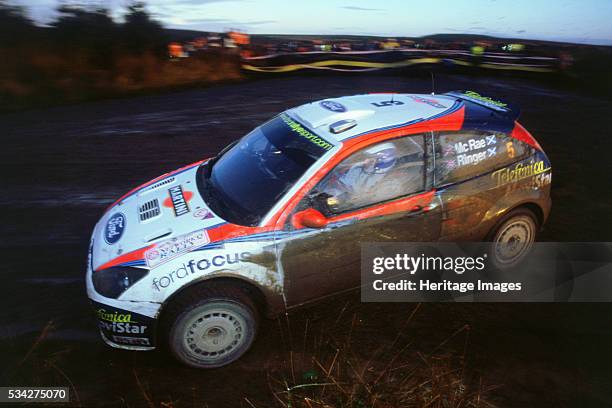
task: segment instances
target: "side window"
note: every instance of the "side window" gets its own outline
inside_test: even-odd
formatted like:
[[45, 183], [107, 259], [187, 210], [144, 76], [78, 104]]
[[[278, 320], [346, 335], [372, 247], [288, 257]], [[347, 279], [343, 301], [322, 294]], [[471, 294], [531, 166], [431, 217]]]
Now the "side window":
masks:
[[365, 207], [415, 193], [423, 190], [425, 179], [424, 150], [424, 140], [422, 135], [416, 135], [379, 143], [365, 148], [346, 158], [326, 175], [313, 190], [309, 196], [312, 205], [327, 215], [337, 214]]
[[437, 186], [467, 179], [504, 166], [518, 160], [526, 154], [528, 150], [525, 144], [503, 133], [475, 131], [461, 131], [457, 132], [438, 132], [434, 133], [435, 147], [435, 161], [436, 165], [435, 178]]

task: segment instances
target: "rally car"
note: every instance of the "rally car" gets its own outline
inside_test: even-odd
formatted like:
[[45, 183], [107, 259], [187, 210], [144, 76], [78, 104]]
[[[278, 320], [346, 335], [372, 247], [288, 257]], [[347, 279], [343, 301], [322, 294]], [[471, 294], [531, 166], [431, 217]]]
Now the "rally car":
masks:
[[280, 113], [213, 157], [163, 175], [124, 195], [106, 211], [95, 227], [91, 241], [86, 279], [88, 295], [96, 310], [102, 339], [113, 347], [146, 351], [165, 344], [179, 361], [195, 367], [218, 367], [232, 362], [245, 353], [255, 338], [260, 316], [274, 316], [286, 310], [360, 284], [360, 243], [366, 241], [488, 241], [505, 244], [493, 253], [494, 265], [513, 264], [528, 251], [550, 212], [551, 163], [536, 140], [516, 120], [519, 112], [513, 105], [469, 91], [435, 95], [399, 94], [370, 94], [342, 97], [309, 103]]

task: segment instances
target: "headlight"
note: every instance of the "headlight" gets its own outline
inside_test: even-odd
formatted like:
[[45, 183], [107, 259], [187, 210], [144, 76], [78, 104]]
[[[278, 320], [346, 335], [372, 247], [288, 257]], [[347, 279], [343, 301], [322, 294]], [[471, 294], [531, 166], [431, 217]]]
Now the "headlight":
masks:
[[137, 282], [147, 274], [149, 270], [129, 267], [113, 267], [93, 272], [92, 280], [95, 291], [106, 297], [113, 298], [117, 298], [126, 290]]

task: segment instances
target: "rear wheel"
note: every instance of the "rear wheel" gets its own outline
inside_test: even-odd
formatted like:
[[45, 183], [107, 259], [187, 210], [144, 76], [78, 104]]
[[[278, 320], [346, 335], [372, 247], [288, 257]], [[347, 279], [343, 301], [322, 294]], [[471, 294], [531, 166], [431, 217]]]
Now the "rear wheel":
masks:
[[167, 316], [169, 324], [168, 345], [173, 355], [184, 364], [200, 368], [216, 368], [230, 363], [241, 357], [250, 347], [256, 335], [259, 319], [259, 315], [255, 306], [249, 297], [238, 288], [211, 288], [203, 286], [194, 291], [171, 306]]
[[490, 252], [492, 262], [497, 268], [504, 269], [513, 267], [519, 264], [531, 250], [537, 234], [538, 224], [535, 216], [532, 211], [523, 208], [512, 211], [505, 216], [491, 232], [489, 239], [492, 242]]

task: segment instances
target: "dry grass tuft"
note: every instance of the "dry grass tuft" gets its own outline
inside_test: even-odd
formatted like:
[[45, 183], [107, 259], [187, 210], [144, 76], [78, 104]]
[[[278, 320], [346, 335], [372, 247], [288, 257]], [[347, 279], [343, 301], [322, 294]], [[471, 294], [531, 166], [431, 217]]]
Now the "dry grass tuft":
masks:
[[[470, 327], [466, 325], [453, 332], [428, 352], [417, 350], [413, 343], [404, 339], [406, 329], [419, 309], [417, 305], [393, 340], [375, 350], [361, 350], [353, 339], [359, 329], [356, 324], [359, 318], [354, 314], [349, 328], [338, 335], [331, 327], [327, 338], [320, 337], [310, 352], [295, 353], [289, 340], [285, 342], [288, 349], [287, 359], [282, 370], [269, 374], [269, 387], [277, 406], [288, 408], [354, 408], [429, 407], [433, 408], [474, 407], [493, 407], [488, 397], [498, 386], [485, 384], [482, 378], [466, 369], [465, 355], [469, 338]], [[308, 328], [308, 321], [305, 326], [304, 345]], [[448, 347], [452, 343], [456, 349]]]

